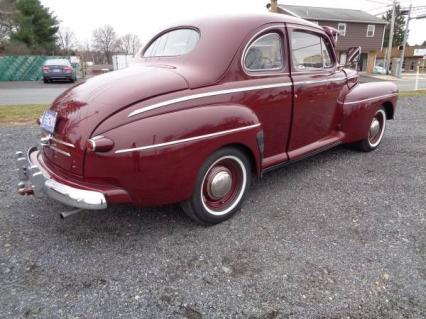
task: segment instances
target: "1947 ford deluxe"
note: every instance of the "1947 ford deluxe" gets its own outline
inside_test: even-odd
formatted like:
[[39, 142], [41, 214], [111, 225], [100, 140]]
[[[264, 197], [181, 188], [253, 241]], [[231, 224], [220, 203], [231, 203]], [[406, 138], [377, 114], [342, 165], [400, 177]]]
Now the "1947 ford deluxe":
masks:
[[[388, 82], [359, 84], [357, 72], [339, 65], [335, 51], [336, 30], [295, 18], [277, 14], [213, 18], [190, 22], [167, 29], [157, 35], [141, 50], [133, 67], [95, 77], [70, 89], [57, 98], [39, 120], [42, 131], [41, 146], [29, 149], [28, 153], [17, 152], [17, 166], [20, 177], [19, 193], [50, 197], [72, 207], [87, 209], [104, 209], [113, 204], [126, 203], [142, 206], [181, 203], [184, 210], [193, 220], [203, 224], [214, 224], [231, 217], [239, 208], [248, 190], [252, 176], [260, 177], [265, 172], [312, 155], [343, 143], [356, 144], [361, 151], [371, 151], [378, 147], [383, 136], [387, 120], [393, 119], [398, 96], [397, 86]], [[355, 61], [359, 50], [348, 52], [348, 63]]]

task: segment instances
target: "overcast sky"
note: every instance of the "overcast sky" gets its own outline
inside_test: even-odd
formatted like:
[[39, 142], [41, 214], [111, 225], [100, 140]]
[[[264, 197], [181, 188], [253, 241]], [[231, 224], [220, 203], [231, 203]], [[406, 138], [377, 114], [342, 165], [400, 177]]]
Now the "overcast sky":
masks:
[[[40, 0], [44, 5], [50, 8], [61, 22], [61, 25], [70, 29], [76, 34], [80, 44], [91, 39], [93, 29], [106, 24], [112, 25], [118, 34], [133, 33], [138, 34], [143, 42], [148, 41], [152, 35], [173, 22], [193, 17], [214, 14], [227, 14], [247, 12], [266, 12], [265, 5], [270, 1], [266, 0], [216, 0], [212, 1], [202, 0], [121, 0], [117, 1], [105, 0]], [[371, 13], [380, 13], [386, 11], [386, 3], [391, 3], [391, 0], [283, 0], [278, 3], [358, 9]], [[421, 20], [411, 20], [409, 44], [422, 44], [426, 39], [426, 19]], [[401, 0], [402, 5], [426, 5], [426, 0]]]

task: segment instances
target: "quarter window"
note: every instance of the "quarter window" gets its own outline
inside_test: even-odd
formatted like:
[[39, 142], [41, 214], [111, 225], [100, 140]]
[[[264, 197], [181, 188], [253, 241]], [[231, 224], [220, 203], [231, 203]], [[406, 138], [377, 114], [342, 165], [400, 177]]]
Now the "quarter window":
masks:
[[192, 29], [176, 29], [168, 32], [162, 35], [152, 42], [150, 46], [146, 49], [143, 56], [146, 57], [175, 56], [183, 55], [190, 52], [196, 45], [200, 37], [198, 32]]
[[244, 59], [244, 65], [246, 69], [250, 71], [254, 71], [277, 70], [283, 68], [282, 45], [282, 41], [280, 36], [276, 33], [270, 33], [260, 37], [252, 43], [246, 52]]
[[375, 31], [375, 25], [368, 25], [367, 30], [367, 37], [374, 37]]
[[293, 64], [296, 69], [302, 71], [312, 69], [319, 69], [328, 68], [333, 66], [333, 61], [330, 54], [329, 43], [324, 40], [321, 36], [310, 33], [294, 31], [292, 34], [291, 42], [292, 46], [292, 52]]
[[346, 23], [339, 23], [338, 26], [338, 31], [340, 36], [346, 36]]

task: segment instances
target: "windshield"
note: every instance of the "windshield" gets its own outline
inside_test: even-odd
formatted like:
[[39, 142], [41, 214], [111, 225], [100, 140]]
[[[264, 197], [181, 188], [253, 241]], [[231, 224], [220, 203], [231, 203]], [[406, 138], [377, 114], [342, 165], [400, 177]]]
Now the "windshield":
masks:
[[192, 50], [196, 45], [198, 41], [200, 36], [198, 32], [192, 29], [176, 29], [178, 30], [173, 30], [162, 35], [152, 42], [150, 46], [146, 49], [143, 56], [146, 57], [177, 56], [186, 54]]

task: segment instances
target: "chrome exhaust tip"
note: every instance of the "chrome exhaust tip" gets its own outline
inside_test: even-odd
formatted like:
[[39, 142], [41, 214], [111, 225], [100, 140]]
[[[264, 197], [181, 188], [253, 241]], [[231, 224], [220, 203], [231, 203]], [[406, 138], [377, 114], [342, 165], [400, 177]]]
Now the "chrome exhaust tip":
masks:
[[64, 212], [62, 212], [59, 214], [61, 219], [64, 219], [76, 214], [84, 210], [85, 209], [75, 209], [75, 210]]

